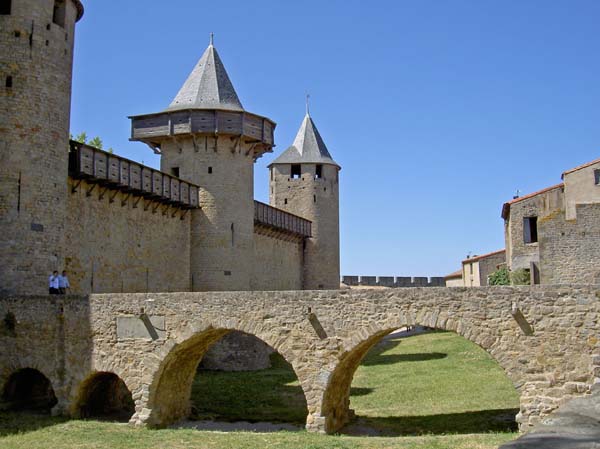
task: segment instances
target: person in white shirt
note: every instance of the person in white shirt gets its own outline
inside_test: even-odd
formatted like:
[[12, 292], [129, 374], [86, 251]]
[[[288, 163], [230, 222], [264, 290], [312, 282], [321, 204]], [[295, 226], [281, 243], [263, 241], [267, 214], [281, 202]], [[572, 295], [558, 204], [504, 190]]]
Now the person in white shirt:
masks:
[[62, 294], [66, 294], [68, 288], [70, 290], [70, 286], [66, 271], [62, 271], [62, 275], [58, 276], [59, 288], [59, 293]]
[[49, 281], [49, 294], [59, 294], [59, 276], [58, 271], [54, 271], [51, 276], [50, 274]]

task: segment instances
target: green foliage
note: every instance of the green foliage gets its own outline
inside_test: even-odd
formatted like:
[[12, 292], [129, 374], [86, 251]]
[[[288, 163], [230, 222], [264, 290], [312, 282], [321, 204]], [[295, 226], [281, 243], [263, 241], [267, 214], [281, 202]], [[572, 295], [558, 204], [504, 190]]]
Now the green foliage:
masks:
[[488, 284], [497, 286], [500, 285], [510, 285], [510, 276], [508, 268], [502, 267], [491, 273], [488, 277]]
[[530, 270], [526, 269], [520, 269], [511, 271], [510, 276], [511, 284], [516, 285], [530, 285]]
[[[74, 137], [70, 133], [70, 139], [103, 150], [103, 142], [101, 138], [97, 136], [93, 138], [88, 141], [87, 133], [84, 131]], [[113, 154], [114, 152], [112, 147], [104, 151]]]

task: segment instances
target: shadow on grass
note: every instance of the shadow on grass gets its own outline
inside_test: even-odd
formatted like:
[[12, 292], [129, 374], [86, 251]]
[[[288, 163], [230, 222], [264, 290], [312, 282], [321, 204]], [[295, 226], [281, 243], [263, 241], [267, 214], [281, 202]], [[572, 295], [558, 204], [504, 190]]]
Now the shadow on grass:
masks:
[[21, 433], [32, 432], [43, 428], [52, 426], [66, 422], [69, 419], [65, 417], [53, 417], [48, 414], [31, 412], [16, 412], [2, 411], [0, 414], [0, 438], [9, 435]]
[[273, 353], [271, 357], [272, 367], [266, 370], [242, 372], [199, 371], [192, 386], [192, 400], [193, 406], [190, 418], [194, 420], [204, 420], [208, 419], [229, 422], [236, 421], [286, 423], [304, 425], [307, 414], [307, 406], [303, 391], [291, 366], [277, 353]]
[[517, 432], [517, 425], [515, 419], [518, 409], [497, 409], [491, 410], [474, 411], [459, 413], [419, 416], [389, 417], [364, 417], [358, 416], [356, 420], [341, 429], [339, 433], [356, 436], [394, 436], [436, 434], [463, 434], [493, 432]]
[[447, 357], [447, 354], [443, 353], [434, 352], [430, 353], [397, 354], [378, 355], [370, 354], [362, 363], [363, 366], [387, 365], [404, 362], [415, 362], [433, 360], [442, 359]]

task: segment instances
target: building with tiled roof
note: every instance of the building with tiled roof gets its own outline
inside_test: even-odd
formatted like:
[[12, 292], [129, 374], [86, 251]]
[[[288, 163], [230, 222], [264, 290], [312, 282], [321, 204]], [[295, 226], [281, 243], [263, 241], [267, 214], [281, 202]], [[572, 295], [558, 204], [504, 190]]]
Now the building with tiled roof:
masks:
[[505, 223], [506, 262], [511, 271], [524, 270], [530, 273], [531, 284], [588, 283], [600, 283], [600, 158], [563, 172], [561, 183], [509, 201], [503, 204], [501, 215]]

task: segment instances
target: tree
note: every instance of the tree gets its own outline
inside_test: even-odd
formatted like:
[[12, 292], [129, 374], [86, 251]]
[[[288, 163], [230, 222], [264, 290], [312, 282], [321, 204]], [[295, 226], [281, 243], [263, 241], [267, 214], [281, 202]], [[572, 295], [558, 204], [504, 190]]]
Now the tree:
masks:
[[[103, 148], [103, 142], [101, 138], [97, 136], [88, 141], [87, 133], [84, 131], [74, 137], [71, 133], [70, 139], [102, 150]], [[109, 153], [114, 153], [113, 147], [111, 147], [105, 151]]]
[[510, 285], [510, 279], [509, 270], [505, 267], [500, 267], [495, 271], [488, 276], [488, 284], [497, 286], [498, 285]]

